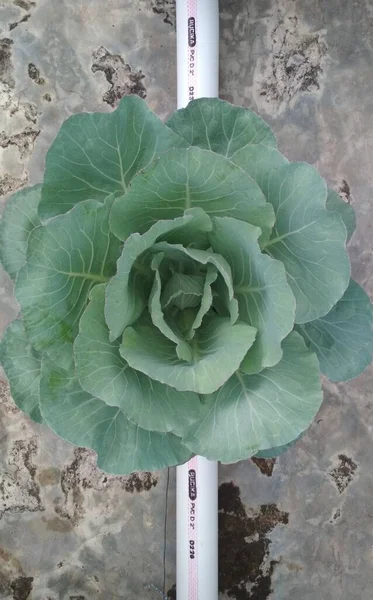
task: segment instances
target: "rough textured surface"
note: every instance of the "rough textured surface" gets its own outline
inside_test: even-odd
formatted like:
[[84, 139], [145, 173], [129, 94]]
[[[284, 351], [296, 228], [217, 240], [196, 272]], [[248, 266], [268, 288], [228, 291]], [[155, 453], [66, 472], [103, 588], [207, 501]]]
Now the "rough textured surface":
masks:
[[112, 55], [105, 47], [101, 46], [92, 53], [93, 62], [91, 68], [93, 73], [100, 71], [104, 73], [107, 81], [110, 85], [109, 90], [103, 94], [103, 101], [115, 108], [118, 103], [123, 96], [128, 95], [135, 94], [142, 98], [146, 98], [146, 90], [142, 81], [145, 77], [141, 71], [137, 72], [133, 72], [130, 65], [126, 63], [120, 55]]
[[[255, 600], [372, 600], [372, 531], [373, 368], [355, 381], [339, 385], [325, 381], [325, 404], [305, 438], [275, 463], [246, 461], [220, 469], [220, 532], [221, 548], [220, 599]], [[13, 406], [6, 384], [0, 387], [1, 412], [0, 435], [0, 599], [5, 600], [107, 600], [157, 600], [163, 579], [163, 549], [166, 472], [122, 478], [109, 477], [96, 469], [93, 453], [71, 447], [40, 426], [32, 424]], [[357, 214], [358, 228], [350, 243], [354, 275], [373, 297], [372, 221], [373, 171], [372, 47], [373, 11], [370, 0], [343, 2], [336, 0], [221, 0], [221, 95], [227, 99], [253, 108], [265, 117], [277, 133], [281, 150], [292, 160], [304, 160], [316, 165], [331, 185], [353, 204]], [[110, 111], [123, 93], [133, 92], [144, 96], [161, 117], [166, 117], [176, 104], [175, 39], [175, 8], [173, 0], [3, 0], [0, 4], [0, 194], [4, 203], [7, 194], [28, 182], [40, 181], [46, 152], [62, 121], [70, 114], [84, 110]], [[174, 471], [170, 483], [166, 561], [169, 598], [175, 598], [175, 532]], [[9, 280], [4, 276], [0, 289], [0, 326], [2, 330], [17, 313]]]
[[175, 0], [152, 0], [152, 9], [154, 13], [162, 16], [164, 23], [171, 25], [174, 29], [176, 26], [176, 13]]
[[270, 546], [271, 542], [268, 534], [279, 524], [287, 525], [289, 521], [289, 514], [279, 510], [275, 504], [263, 504], [259, 506], [249, 514], [241, 500], [239, 488], [231, 482], [222, 484], [219, 489], [219, 590], [238, 600], [260, 600], [269, 596], [271, 592], [271, 584], [273, 572], [277, 561], [270, 559]]

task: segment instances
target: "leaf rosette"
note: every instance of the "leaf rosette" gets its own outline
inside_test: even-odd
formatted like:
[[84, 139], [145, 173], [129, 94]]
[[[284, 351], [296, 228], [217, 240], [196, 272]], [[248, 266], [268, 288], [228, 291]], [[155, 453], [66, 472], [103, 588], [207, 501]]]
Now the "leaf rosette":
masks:
[[74, 444], [95, 449], [100, 467], [111, 473], [151, 470], [186, 462], [194, 453], [227, 463], [254, 455], [273, 456], [282, 452], [303, 434], [319, 409], [322, 399], [319, 368], [335, 381], [356, 376], [370, 363], [372, 354], [372, 309], [366, 293], [351, 279], [346, 243], [355, 226], [353, 211], [326, 184], [313, 167], [303, 163], [290, 163], [278, 152], [272, 130], [255, 113], [216, 99], [195, 100], [164, 124], [137, 97], [127, 97], [112, 114], [86, 114], [71, 116], [62, 126], [47, 155], [44, 184], [18, 191], [6, 205], [0, 235], [2, 263], [14, 281], [22, 316], [8, 327], [1, 344], [1, 358], [17, 406]]

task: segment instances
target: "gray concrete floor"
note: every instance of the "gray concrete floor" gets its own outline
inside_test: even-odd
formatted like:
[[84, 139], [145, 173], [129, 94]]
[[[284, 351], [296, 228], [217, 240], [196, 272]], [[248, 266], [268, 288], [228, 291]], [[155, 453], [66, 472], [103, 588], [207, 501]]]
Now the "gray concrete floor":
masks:
[[[373, 584], [373, 478], [371, 466], [373, 451], [373, 368], [356, 380], [339, 386], [325, 381], [325, 401], [317, 419], [300, 444], [272, 464], [247, 461], [220, 468], [220, 599], [248, 600], [371, 600]], [[122, 478], [107, 477], [95, 467], [95, 457], [88, 451], [74, 448], [28, 420], [13, 406], [5, 381], [1, 384], [0, 461], [0, 598], [4, 600], [155, 600], [160, 597], [153, 587], [162, 587], [166, 472]], [[354, 205], [359, 225], [350, 245], [354, 276], [373, 297], [372, 263], [373, 133], [373, 5], [371, 0], [221, 0], [221, 97], [257, 110], [276, 130], [281, 150], [291, 159], [312, 162], [332, 186]], [[0, 1], [0, 195], [5, 196], [20, 186], [41, 180], [45, 153], [62, 121], [71, 113], [87, 110], [109, 110], [124, 93], [145, 94], [151, 107], [164, 118], [175, 108], [175, 10], [173, 0], [4, 0]], [[166, 562], [166, 586], [174, 599], [175, 563], [175, 490], [172, 470], [169, 498]], [[0, 324], [2, 329], [17, 313], [9, 280], [3, 276], [0, 291]]]

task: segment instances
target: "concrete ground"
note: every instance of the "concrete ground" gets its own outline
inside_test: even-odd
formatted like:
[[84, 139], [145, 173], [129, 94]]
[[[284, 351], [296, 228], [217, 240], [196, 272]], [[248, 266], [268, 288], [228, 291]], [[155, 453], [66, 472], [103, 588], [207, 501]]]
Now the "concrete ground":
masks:
[[[220, 600], [371, 600], [373, 584], [373, 395], [373, 368], [356, 380], [339, 386], [325, 381], [325, 403], [309, 432], [295, 448], [275, 462], [244, 462], [220, 468]], [[5, 600], [157, 600], [163, 580], [163, 566], [166, 472], [119, 478], [108, 477], [95, 467], [95, 457], [85, 449], [75, 449], [27, 419], [13, 406], [5, 381], [1, 384], [0, 461], [0, 599]], [[354, 205], [359, 227], [350, 243], [354, 277], [373, 295], [373, 219], [371, 215], [373, 192], [373, 6], [371, 0], [221, 0], [221, 97], [255, 109], [276, 129], [281, 150], [291, 159], [314, 163], [332, 186]], [[0, 5], [0, 193], [5, 201], [7, 194], [28, 182], [40, 182], [45, 154], [62, 121], [73, 112], [110, 109], [124, 93], [139, 93], [162, 118], [175, 108], [175, 9], [173, 0], [1, 0]], [[166, 558], [166, 585], [170, 598], [175, 598], [175, 475], [172, 469], [169, 497]], [[9, 280], [3, 276], [0, 291], [0, 322], [2, 329], [17, 313]]]

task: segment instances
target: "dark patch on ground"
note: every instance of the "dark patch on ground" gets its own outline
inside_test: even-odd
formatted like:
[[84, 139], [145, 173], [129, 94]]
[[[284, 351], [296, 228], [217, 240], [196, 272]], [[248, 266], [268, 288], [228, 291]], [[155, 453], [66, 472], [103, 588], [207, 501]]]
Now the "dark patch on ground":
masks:
[[83, 516], [84, 512], [83, 507], [83, 502], [84, 498], [81, 488], [80, 465], [85, 456], [87, 451], [81, 448], [76, 448], [74, 451], [74, 459], [61, 473], [61, 487], [65, 500], [64, 507], [56, 506], [55, 510], [59, 516], [69, 521], [74, 527], [78, 524]]
[[342, 179], [342, 183], [340, 187], [339, 188], [339, 193], [348, 204], [351, 204], [351, 192], [350, 187], [348, 183], [345, 179]]
[[331, 525], [332, 524], [336, 523], [334, 522], [341, 518], [341, 509], [339, 508], [337, 509], [336, 509], [330, 521]]
[[55, 517], [51, 519], [47, 519], [43, 518], [42, 521], [47, 524], [46, 525], [48, 530], [54, 531], [60, 533], [66, 533], [71, 532], [74, 526], [73, 523], [64, 519], [60, 519], [59, 517]]
[[28, 494], [34, 498], [39, 508], [39, 510], [43, 510], [40, 494], [40, 489], [38, 485], [35, 480], [37, 470], [32, 461], [37, 452], [37, 446], [36, 439], [31, 439], [27, 445], [23, 440], [19, 440], [15, 442], [14, 447], [10, 454], [10, 458], [15, 455], [21, 454], [23, 458], [23, 463], [30, 475], [32, 482], [28, 490]]
[[43, 85], [45, 84], [45, 80], [42, 76], [41, 78], [40, 70], [33, 63], [29, 63], [28, 66], [28, 74], [31, 79], [38, 85]]
[[22, 23], [27, 22], [31, 16], [32, 15], [28, 14], [23, 17], [23, 18], [16, 22], [11, 23], [9, 26], [9, 31], [11, 31], [16, 28], [16, 27]]
[[45, 469], [40, 470], [37, 478], [39, 483], [42, 487], [54, 485], [58, 483], [60, 479], [60, 470], [54, 467], [50, 467]]
[[9, 38], [0, 39], [0, 80], [11, 88], [14, 88], [15, 82], [11, 74], [13, 68], [12, 61], [12, 54], [11, 47], [14, 41]]
[[[6, 195], [22, 187], [27, 184], [27, 178], [22, 179], [20, 178], [16, 178], [10, 175], [6, 174], [4, 177], [0, 177], [0, 196]], [[19, 412], [14, 405], [14, 412]]]
[[63, 497], [63, 501], [59, 498], [54, 499], [55, 508], [58, 518], [45, 521], [48, 527], [60, 532], [65, 532], [78, 525], [85, 515], [84, 500], [86, 491], [92, 489], [98, 492], [105, 492], [109, 489], [116, 489], [119, 493], [123, 490], [130, 492], [148, 491], [157, 485], [158, 479], [150, 472], [135, 473], [129, 476], [115, 476], [106, 474], [99, 469], [96, 464], [96, 456], [94, 452], [85, 448], [74, 448], [74, 459], [61, 471], [60, 482]]
[[114, 107], [116, 106], [122, 97], [134, 94], [144, 99], [147, 95], [143, 80], [145, 76], [141, 70], [137, 72], [133, 72], [131, 66], [125, 62], [121, 56], [112, 54], [104, 47], [102, 46], [92, 53], [93, 63], [91, 68], [93, 73], [99, 72], [103, 72], [107, 81], [111, 87], [103, 96], [103, 101]]
[[320, 33], [306, 33], [301, 30], [297, 16], [281, 19], [271, 34], [272, 46], [272, 59], [260, 88], [259, 94], [265, 97], [268, 102], [273, 104], [280, 108], [282, 104], [288, 105], [295, 96], [302, 92], [313, 92], [320, 89], [320, 76], [323, 71], [324, 62], [327, 52], [327, 47]]
[[176, 584], [173, 584], [169, 591], [168, 589], [167, 595], [167, 599], [170, 600], [175, 600], [177, 599], [176, 592]]
[[174, 28], [176, 28], [176, 4], [175, 0], [152, 0], [152, 9], [154, 13], [158, 14], [163, 16], [163, 22], [170, 25]]
[[4, 548], [0, 547], [0, 559], [1, 559], [6, 562], [11, 562], [15, 561], [19, 562], [15, 558], [9, 551]]
[[281, 564], [285, 566], [289, 571], [297, 573], [303, 571], [303, 566], [298, 563], [288, 561], [284, 560], [280, 560]]
[[256, 512], [248, 514], [241, 500], [239, 488], [232, 483], [223, 483], [219, 489], [219, 591], [237, 600], [266, 600], [272, 592], [272, 575], [277, 561], [269, 560], [269, 550], [271, 542], [268, 535], [278, 524], [288, 524], [288, 514], [279, 510], [275, 504], [261, 505]]
[[13, 600], [27, 600], [33, 588], [32, 584], [34, 579], [33, 577], [19, 577], [12, 582], [10, 586], [13, 592]]
[[14, 0], [13, 3], [15, 5], [27, 11], [28, 11], [36, 6], [36, 3], [32, 1], [24, 0]]
[[252, 457], [252, 461], [258, 467], [262, 474], [266, 475], [267, 477], [271, 477], [273, 473], [274, 467], [276, 463], [276, 458], [270, 458], [268, 459]]
[[17, 557], [6, 549], [0, 546], [0, 598], [10, 598], [12, 594], [11, 583], [20, 577], [24, 575], [23, 569], [21, 564]]
[[134, 493], [132, 492], [150, 491], [151, 488], [157, 486], [158, 480], [153, 476], [151, 472], [143, 472], [141, 473], [134, 473], [127, 477], [124, 483], [124, 489], [128, 492]]
[[48, 102], [51, 102], [52, 100], [51, 95], [49, 93], [45, 93], [47, 94], [44, 94], [43, 99]]
[[82, 595], [76, 595], [72, 596], [69, 596], [69, 600], [86, 600], [86, 597]]
[[36, 124], [38, 119], [38, 110], [36, 105], [26, 102], [21, 104], [18, 104], [10, 109], [10, 116], [13, 116], [19, 112], [21, 108], [24, 114], [25, 119], [31, 123]]
[[9, 465], [15, 467], [15, 473], [4, 473], [0, 483], [0, 513], [11, 512], [11, 513], [28, 511], [29, 512], [44, 511], [40, 495], [40, 489], [35, 479], [37, 470], [33, 463], [33, 459], [37, 452], [37, 446], [36, 439], [33, 438], [27, 441], [23, 440], [15, 441], [12, 448], [9, 453], [8, 458]]
[[330, 473], [331, 477], [335, 483], [338, 489], [339, 493], [343, 493], [347, 488], [352, 481], [354, 477], [357, 468], [357, 464], [350, 458], [343, 454], [339, 454], [338, 458], [340, 462], [338, 466], [333, 469]]
[[16, 146], [19, 151], [21, 159], [31, 154], [34, 147], [34, 143], [36, 139], [40, 133], [40, 130], [35, 130], [28, 126], [25, 130], [19, 133], [9, 136], [6, 135], [5, 132], [0, 132], [0, 148], [6, 148], [10, 146]]
[[[0, 379], [0, 404], [2, 409], [5, 413], [10, 414], [15, 414], [20, 412], [13, 400], [11, 396], [9, 385], [7, 381]], [[0, 195], [3, 193], [8, 193], [12, 188], [6, 191], [2, 192], [1, 185], [2, 179], [0, 179]], [[13, 181], [10, 181], [9, 184], [10, 185], [16, 181], [14, 178]]]

